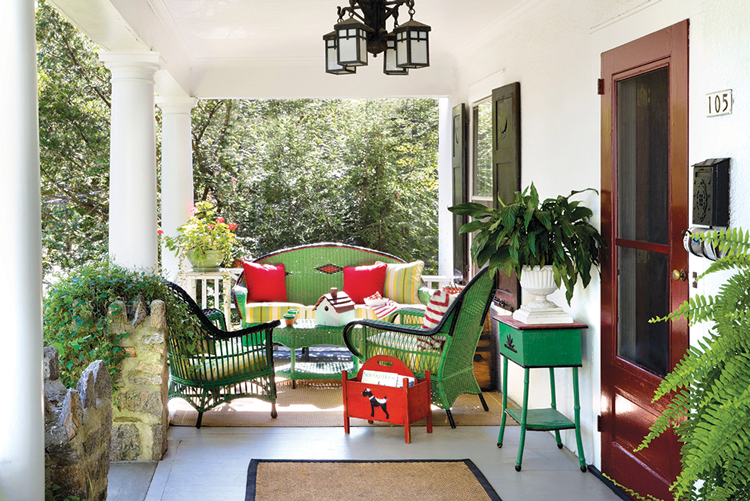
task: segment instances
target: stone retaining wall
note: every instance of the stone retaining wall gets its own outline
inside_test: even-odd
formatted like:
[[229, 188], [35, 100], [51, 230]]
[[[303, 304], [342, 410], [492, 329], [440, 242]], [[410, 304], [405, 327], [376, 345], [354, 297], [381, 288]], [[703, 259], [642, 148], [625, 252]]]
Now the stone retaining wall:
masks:
[[110, 460], [115, 461], [160, 460], [167, 450], [168, 406], [168, 369], [165, 337], [167, 332], [164, 301], [156, 300], [150, 303], [150, 315], [145, 304], [141, 299], [131, 315], [127, 315], [124, 302], [114, 302], [110, 308], [110, 327], [115, 334], [128, 334], [122, 337], [120, 344], [130, 356], [121, 363], [121, 369], [114, 383], [119, 387], [114, 408]]
[[64, 496], [75, 496], [88, 501], [104, 501], [107, 495], [112, 414], [111, 379], [105, 363], [101, 360], [94, 362], [83, 372], [75, 390], [67, 389], [59, 379], [59, 361], [57, 347], [44, 347], [45, 429], [45, 484], [48, 491], [56, 484]]

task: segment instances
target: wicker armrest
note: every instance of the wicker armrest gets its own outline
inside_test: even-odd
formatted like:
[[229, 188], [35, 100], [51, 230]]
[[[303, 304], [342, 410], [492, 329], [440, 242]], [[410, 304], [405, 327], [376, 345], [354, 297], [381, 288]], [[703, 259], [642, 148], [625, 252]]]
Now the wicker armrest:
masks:
[[207, 319], [209, 319], [214, 325], [222, 330], [227, 331], [226, 323], [224, 315], [222, 311], [215, 308], [206, 308], [202, 310]]
[[356, 356], [361, 358], [363, 356], [355, 346], [351, 339], [355, 331], [355, 328], [359, 326], [362, 328], [372, 328], [385, 331], [396, 332], [403, 334], [418, 336], [430, 336], [438, 333], [437, 329], [430, 331], [422, 329], [421, 326], [414, 326], [395, 324], [387, 321], [377, 320], [358, 320], [349, 323], [344, 327], [343, 334], [344, 341], [348, 349]]
[[409, 322], [411, 321], [404, 322], [404, 317], [413, 317], [421, 324], [425, 314], [425, 310], [414, 308], [400, 308], [387, 316], [386, 321], [393, 323], [395, 323], [396, 318], [401, 315], [402, 319], [401, 325], [416, 325], [417, 322]]
[[228, 339], [239, 338], [248, 335], [267, 330], [271, 330], [282, 323], [278, 320], [268, 322], [254, 325], [243, 329], [232, 331], [222, 331], [218, 329], [210, 332], [210, 337], [217, 339]]
[[246, 287], [237, 283], [232, 289], [232, 297], [235, 304], [238, 312], [243, 323], [245, 322], [245, 317], [246, 313], [245, 309], [247, 302], [247, 297], [248, 291]]

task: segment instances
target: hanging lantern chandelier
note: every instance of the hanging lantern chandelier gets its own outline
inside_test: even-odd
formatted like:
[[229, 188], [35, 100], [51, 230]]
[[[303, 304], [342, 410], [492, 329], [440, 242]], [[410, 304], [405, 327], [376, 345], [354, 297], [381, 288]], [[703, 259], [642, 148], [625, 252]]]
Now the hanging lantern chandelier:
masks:
[[[338, 8], [338, 21], [333, 31], [323, 36], [326, 49], [326, 72], [333, 74], [355, 74], [357, 66], [364, 66], [368, 64], [368, 52], [375, 57], [384, 52], [383, 72], [389, 75], [408, 75], [408, 70], [429, 66], [429, 34], [431, 27], [414, 20], [414, 0], [349, 0], [349, 6]], [[398, 23], [398, 8], [403, 6], [408, 7], [410, 20], [400, 25]], [[386, 20], [393, 18], [393, 28], [390, 33], [386, 27]], [[343, 18], [348, 14], [348, 19]]]

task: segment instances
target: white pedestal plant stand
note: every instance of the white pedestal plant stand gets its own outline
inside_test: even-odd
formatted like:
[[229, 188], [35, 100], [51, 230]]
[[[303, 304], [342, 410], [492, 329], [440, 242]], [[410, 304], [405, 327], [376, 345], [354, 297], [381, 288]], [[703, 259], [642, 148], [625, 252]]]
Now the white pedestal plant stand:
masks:
[[520, 280], [521, 287], [534, 298], [530, 301], [524, 304], [512, 314], [514, 319], [527, 324], [574, 324], [573, 318], [560, 307], [547, 299], [547, 295], [555, 292], [558, 288], [554, 280], [554, 272], [551, 264], [541, 267], [537, 266], [532, 268], [527, 266], [523, 267]]

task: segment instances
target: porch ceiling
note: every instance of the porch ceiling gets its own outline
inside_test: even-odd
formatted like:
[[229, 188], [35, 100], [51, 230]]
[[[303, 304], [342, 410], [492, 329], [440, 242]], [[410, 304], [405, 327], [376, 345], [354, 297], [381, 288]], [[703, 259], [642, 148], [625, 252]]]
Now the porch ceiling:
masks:
[[[415, 6], [415, 19], [432, 26], [431, 43], [431, 67], [414, 71], [407, 77], [389, 77], [382, 74], [382, 57], [370, 60], [368, 67], [358, 68], [358, 75], [336, 76], [325, 74], [322, 35], [330, 31], [336, 20], [336, 6], [348, 4], [343, 0], [50, 0], [60, 11], [105, 50], [150, 49], [161, 53], [166, 65], [157, 79], [157, 91], [164, 96], [186, 94], [199, 97], [364, 97], [448, 95], [452, 92], [454, 67], [466, 46], [477, 43], [509, 18], [522, 14], [540, 0], [474, 0], [470, 2], [451, 0], [418, 0]], [[408, 14], [402, 9], [400, 22], [408, 21]]]

